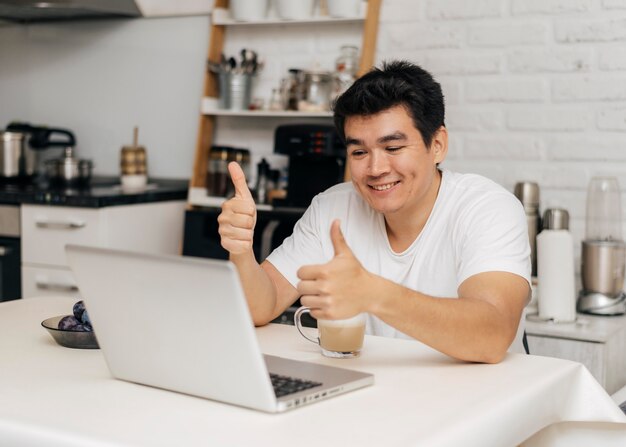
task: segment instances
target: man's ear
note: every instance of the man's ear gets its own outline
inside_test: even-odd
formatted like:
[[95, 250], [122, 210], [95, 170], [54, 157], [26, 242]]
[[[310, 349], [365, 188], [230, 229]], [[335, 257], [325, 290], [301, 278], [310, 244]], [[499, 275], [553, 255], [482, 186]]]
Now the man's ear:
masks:
[[431, 144], [431, 151], [433, 151], [434, 157], [434, 161], [438, 164], [444, 161], [447, 155], [448, 147], [448, 137], [447, 130], [445, 126], [441, 126], [433, 136]]

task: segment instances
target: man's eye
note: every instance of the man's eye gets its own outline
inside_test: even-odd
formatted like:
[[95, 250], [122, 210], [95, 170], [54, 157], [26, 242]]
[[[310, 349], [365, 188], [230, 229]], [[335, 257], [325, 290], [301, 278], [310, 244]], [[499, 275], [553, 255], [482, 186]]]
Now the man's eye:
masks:
[[396, 152], [402, 149], [404, 147], [402, 146], [393, 146], [389, 147], [385, 147], [386, 151], [391, 152]]
[[366, 152], [363, 150], [353, 150], [351, 153], [351, 154], [353, 157], [357, 157], [365, 155]]

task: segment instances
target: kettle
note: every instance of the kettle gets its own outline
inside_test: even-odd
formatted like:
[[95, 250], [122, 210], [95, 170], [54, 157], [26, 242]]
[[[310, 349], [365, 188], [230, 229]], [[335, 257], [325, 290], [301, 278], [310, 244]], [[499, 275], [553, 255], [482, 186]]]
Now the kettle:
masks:
[[38, 174], [38, 160], [41, 151], [50, 147], [63, 147], [76, 145], [75, 138], [72, 132], [66, 129], [35, 126], [21, 122], [12, 122], [7, 127], [5, 131], [0, 133], [0, 177], [9, 178], [19, 178], [28, 177]]

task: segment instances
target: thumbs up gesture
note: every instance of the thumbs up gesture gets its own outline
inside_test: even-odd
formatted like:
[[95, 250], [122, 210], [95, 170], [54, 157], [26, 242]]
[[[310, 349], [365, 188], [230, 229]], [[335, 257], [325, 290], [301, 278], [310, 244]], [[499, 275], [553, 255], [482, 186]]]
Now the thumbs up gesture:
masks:
[[247, 253], [252, 253], [252, 246], [254, 230], [257, 216], [255, 203], [246, 181], [245, 175], [240, 166], [235, 161], [228, 164], [228, 169], [235, 188], [235, 196], [222, 204], [222, 211], [218, 218], [219, 229], [218, 229], [221, 239], [221, 245], [225, 249], [232, 255], [237, 255]]
[[340, 319], [349, 318], [361, 312], [368, 312], [367, 306], [371, 281], [374, 277], [363, 268], [350, 249], [341, 231], [339, 219], [331, 224], [330, 235], [334, 250], [334, 256], [327, 264], [302, 266], [297, 273], [300, 280], [296, 288], [301, 295], [301, 303], [305, 306], [310, 307], [312, 316], [316, 318], [327, 319]]

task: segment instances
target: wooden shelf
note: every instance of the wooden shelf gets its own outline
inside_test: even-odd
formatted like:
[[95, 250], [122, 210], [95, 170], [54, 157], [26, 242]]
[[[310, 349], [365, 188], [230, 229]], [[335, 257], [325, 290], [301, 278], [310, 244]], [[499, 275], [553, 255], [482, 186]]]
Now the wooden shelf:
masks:
[[255, 110], [241, 110], [219, 109], [217, 98], [206, 97], [202, 99], [201, 109], [202, 114], [210, 116], [224, 116], [247, 117], [294, 117], [303, 118], [312, 117], [331, 118], [333, 115], [331, 111], [308, 112], [302, 111], [293, 111], [289, 110], [285, 111]]
[[232, 18], [228, 9], [224, 8], [215, 8], [212, 13], [212, 22], [214, 25], [227, 26], [239, 26], [262, 25], [285, 25], [333, 23], [349, 23], [364, 22], [366, 15], [366, 2], [361, 12], [358, 17], [344, 17], [338, 18], [327, 16], [314, 16], [306, 19], [290, 20], [277, 17], [268, 17], [262, 20], [250, 21], [237, 21]]
[[[220, 60], [224, 44], [226, 29], [232, 27], [266, 25], [272, 26], [298, 24], [340, 24], [354, 22], [363, 22], [363, 27], [361, 35], [362, 41], [358, 75], [363, 75], [373, 66], [374, 62], [379, 18], [382, 0], [368, 0], [361, 3], [361, 12], [358, 17], [338, 18], [321, 15], [302, 20], [283, 20], [270, 16], [262, 20], [250, 22], [234, 21], [230, 15], [228, 7], [229, 0], [214, 0], [209, 41], [207, 60], [212, 61]], [[209, 152], [213, 139], [217, 118], [221, 116], [271, 118], [332, 118], [332, 112], [268, 111], [264, 110], [254, 111], [239, 111], [219, 109], [217, 101], [218, 89], [217, 74], [205, 70], [204, 83], [198, 134], [194, 159], [192, 177], [190, 181], [190, 189], [199, 191], [195, 193], [191, 192], [189, 201], [191, 205], [205, 206], [216, 206], [207, 203], [205, 184]], [[350, 178], [347, 170], [345, 178]]]

